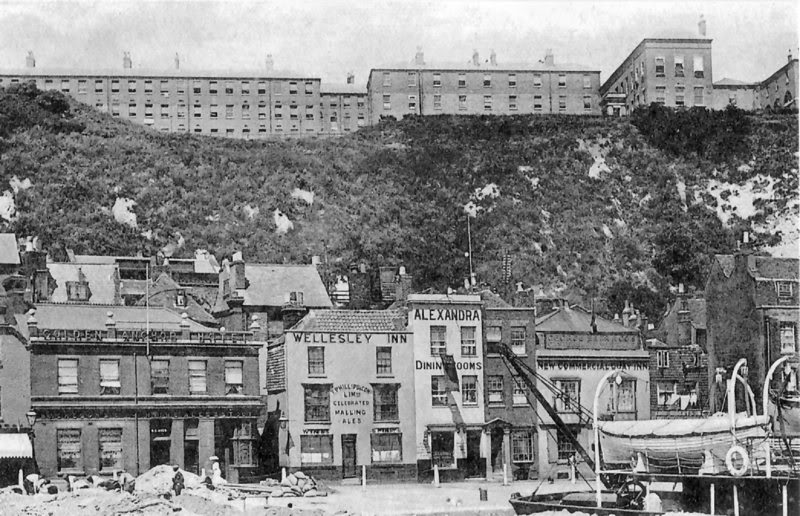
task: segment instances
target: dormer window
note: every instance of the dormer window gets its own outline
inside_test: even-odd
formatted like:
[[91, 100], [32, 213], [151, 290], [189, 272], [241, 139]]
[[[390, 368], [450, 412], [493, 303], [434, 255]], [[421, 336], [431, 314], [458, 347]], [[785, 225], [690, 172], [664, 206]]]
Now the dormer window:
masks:
[[88, 282], [82, 281], [66, 281], [67, 296], [69, 301], [88, 301], [91, 295], [89, 289]]
[[175, 306], [178, 307], [186, 307], [187, 302], [187, 298], [186, 291], [182, 289], [181, 289], [176, 292]]
[[303, 305], [304, 300], [303, 297], [303, 292], [295, 291], [294, 292], [290, 292], [289, 298], [289, 302], [292, 304], [299, 305]]

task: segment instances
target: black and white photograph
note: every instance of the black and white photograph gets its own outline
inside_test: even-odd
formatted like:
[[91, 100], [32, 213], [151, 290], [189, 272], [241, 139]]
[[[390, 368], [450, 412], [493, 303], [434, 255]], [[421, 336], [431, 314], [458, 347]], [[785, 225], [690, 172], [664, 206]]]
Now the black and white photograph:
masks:
[[0, 513], [4, 516], [514, 516], [787, 516], [800, 514], [800, 119], [798, 115], [799, 4], [795, 1], [278, 0], [0, 0]]

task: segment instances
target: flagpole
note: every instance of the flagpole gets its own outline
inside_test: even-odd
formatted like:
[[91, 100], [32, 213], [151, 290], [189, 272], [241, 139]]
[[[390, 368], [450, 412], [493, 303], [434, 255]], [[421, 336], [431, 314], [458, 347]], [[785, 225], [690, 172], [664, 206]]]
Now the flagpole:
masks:
[[468, 244], [469, 264], [469, 278], [470, 290], [473, 290], [475, 285], [475, 281], [473, 269], [472, 246], [471, 241], [471, 229], [470, 216], [468, 213], [467, 216]]

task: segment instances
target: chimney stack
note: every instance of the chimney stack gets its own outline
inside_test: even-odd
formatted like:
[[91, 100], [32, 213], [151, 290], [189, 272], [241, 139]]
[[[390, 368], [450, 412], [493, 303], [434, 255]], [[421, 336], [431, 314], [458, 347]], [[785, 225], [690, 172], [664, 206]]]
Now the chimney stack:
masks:
[[180, 68], [180, 58], [178, 53], [176, 53], [174, 57], [174, 65], [176, 70], [179, 70]]
[[490, 55], [490, 65], [495, 66], [497, 66], [497, 59], [496, 52], [492, 48]]
[[787, 57], [788, 57], [788, 62], [791, 62], [793, 58], [792, 52], [791, 49], [789, 49]]
[[123, 55], [123, 68], [126, 69], [130, 69], [132, 68], [132, 64], [130, 54], [129, 52], [125, 51]]
[[701, 13], [700, 18], [698, 24], [698, 32], [699, 36], [704, 37], [706, 36], [706, 21], [703, 15]]
[[626, 300], [624, 308], [622, 312], [621, 323], [622, 321], [623, 326], [627, 327], [629, 326], [630, 318], [632, 311], [632, 309], [628, 300]]
[[272, 54], [267, 54], [265, 61], [266, 70], [269, 71], [273, 71], [274, 69], [274, 60]]
[[231, 285], [233, 289], [246, 289], [245, 263], [244, 262], [242, 253], [238, 251], [233, 254], [231, 265], [231, 272], [232, 278]]
[[[26, 57], [26, 68], [35, 68], [36, 63], [33, 51], [28, 51], [28, 53]], [[790, 61], [791, 59], [791, 54], [790, 56]]]
[[554, 57], [553, 50], [551, 49], [547, 49], [546, 52], [545, 56], [544, 63], [546, 66], [554, 66]]
[[414, 60], [414, 64], [420, 66], [425, 64], [424, 59], [424, 54], [421, 46], [417, 46], [417, 50], [416, 51]]
[[352, 72], [348, 72], [347, 77], [347, 81], [346, 79], [347, 84], [354, 84], [354, 73]]
[[473, 50], [472, 59], [472, 63], [475, 67], [480, 65], [480, 61], [479, 54], [476, 48]]

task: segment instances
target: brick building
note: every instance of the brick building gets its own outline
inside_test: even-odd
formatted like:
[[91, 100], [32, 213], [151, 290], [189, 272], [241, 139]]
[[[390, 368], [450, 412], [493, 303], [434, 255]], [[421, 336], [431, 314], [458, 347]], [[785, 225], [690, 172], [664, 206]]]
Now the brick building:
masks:
[[278, 412], [281, 418], [273, 421], [271, 453], [280, 457], [279, 465], [323, 478], [338, 479], [360, 476], [365, 466], [368, 479], [381, 481], [417, 480], [415, 415], [414, 354], [412, 335], [405, 329], [405, 314], [395, 310], [312, 310], [289, 331], [269, 344], [269, 405], [271, 413]]
[[30, 379], [31, 407], [37, 414], [35, 445], [36, 458], [43, 475], [111, 474], [115, 470], [125, 470], [137, 474], [159, 464], [178, 464], [189, 471], [198, 472], [213, 454], [220, 458], [225, 477], [232, 481], [256, 473], [255, 444], [257, 438], [256, 421], [260, 411], [258, 351], [265, 343], [251, 332], [226, 332], [210, 329], [163, 308], [40, 303], [34, 312], [17, 316], [17, 327], [30, 351]]
[[542, 63], [499, 63], [493, 53], [489, 60], [481, 62], [476, 50], [470, 63], [426, 63], [420, 50], [412, 63], [372, 68], [367, 85], [370, 124], [377, 124], [382, 117], [390, 116], [400, 119], [408, 115], [462, 114], [467, 115], [503, 115], [549, 113], [600, 115], [599, 97], [600, 79], [599, 70], [577, 65], [556, 63], [553, 54], [549, 50]]
[[650, 354], [650, 394], [651, 416], [655, 419], [659, 418], [700, 416], [709, 411], [708, 388], [708, 356], [706, 348], [706, 301], [701, 297], [693, 297], [682, 292], [669, 307], [664, 318], [656, 329], [648, 334], [647, 347]]
[[483, 301], [484, 359], [484, 381], [485, 419], [487, 423], [484, 428], [487, 478], [491, 478], [494, 474], [502, 474], [504, 464], [509, 464], [508, 472], [515, 478], [526, 479], [537, 474], [537, 431], [538, 425], [535, 409], [529, 402], [519, 381], [510, 371], [495, 348], [499, 344], [505, 344], [523, 361], [535, 370], [535, 331], [534, 308], [513, 307], [491, 292], [485, 291], [480, 293]]
[[[789, 355], [793, 364], [792, 374], [796, 385], [798, 354], [798, 323], [800, 319], [800, 304], [799, 281], [800, 261], [795, 258], [777, 258], [766, 256], [756, 256], [746, 249], [732, 255], [715, 255], [705, 289], [708, 360], [708, 378], [712, 411], [727, 409], [722, 404], [725, 386], [715, 383], [716, 369], [724, 369], [729, 375], [738, 360], [742, 358], [747, 359], [748, 371], [747, 381], [755, 394], [756, 400], [760, 400], [766, 373], [771, 364], [781, 356]], [[779, 371], [773, 379], [776, 385], [783, 380], [784, 371]]]

